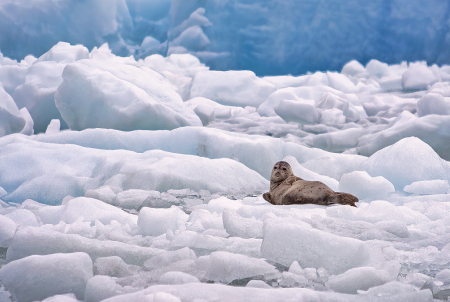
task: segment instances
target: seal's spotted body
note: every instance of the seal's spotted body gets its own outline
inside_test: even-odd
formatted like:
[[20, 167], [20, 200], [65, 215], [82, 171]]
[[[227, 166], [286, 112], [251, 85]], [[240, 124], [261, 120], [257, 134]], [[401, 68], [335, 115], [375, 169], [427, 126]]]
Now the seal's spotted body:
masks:
[[358, 202], [358, 198], [348, 193], [335, 192], [322, 182], [318, 181], [306, 181], [294, 175], [290, 166], [287, 162], [281, 161], [274, 165], [271, 176], [270, 187], [270, 191], [264, 194], [263, 198], [267, 201], [275, 205], [304, 204], [317, 204], [322, 205], [339, 204], [355, 206], [355, 202]]

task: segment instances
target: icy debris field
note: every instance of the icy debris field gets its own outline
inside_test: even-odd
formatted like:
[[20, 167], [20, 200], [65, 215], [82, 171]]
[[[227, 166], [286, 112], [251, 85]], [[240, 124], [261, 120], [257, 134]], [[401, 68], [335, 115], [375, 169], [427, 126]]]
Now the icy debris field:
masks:
[[[364, 66], [355, 61], [347, 63], [341, 72], [319, 72], [298, 76], [257, 77], [252, 71], [212, 71], [190, 54], [152, 55], [140, 60], [113, 55], [106, 44], [93, 50], [60, 42], [38, 59], [28, 55], [21, 63], [0, 55], [0, 301], [92, 302], [155, 301], [444, 301], [450, 293], [450, 66], [427, 66], [423, 61], [389, 65], [373, 60]], [[273, 206], [264, 201], [261, 194], [269, 190], [269, 179], [273, 165], [280, 160], [288, 161], [296, 175], [307, 180], [320, 180], [334, 190], [351, 193], [360, 198], [357, 208], [339, 205], [326, 207], [314, 205]]]

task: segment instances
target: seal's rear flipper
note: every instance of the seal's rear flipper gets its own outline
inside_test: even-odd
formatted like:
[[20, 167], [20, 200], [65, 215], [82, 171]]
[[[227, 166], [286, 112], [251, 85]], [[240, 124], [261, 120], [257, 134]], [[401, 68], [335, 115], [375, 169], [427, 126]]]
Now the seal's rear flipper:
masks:
[[338, 192], [335, 194], [338, 194], [340, 196], [341, 204], [348, 205], [356, 207], [355, 203], [359, 201], [360, 200], [356, 197], [352, 195], [347, 193]]
[[329, 197], [329, 203], [327, 204], [337, 204], [348, 205], [356, 207], [355, 203], [359, 201], [360, 200], [356, 197], [350, 194], [341, 192], [335, 192], [335, 194]]

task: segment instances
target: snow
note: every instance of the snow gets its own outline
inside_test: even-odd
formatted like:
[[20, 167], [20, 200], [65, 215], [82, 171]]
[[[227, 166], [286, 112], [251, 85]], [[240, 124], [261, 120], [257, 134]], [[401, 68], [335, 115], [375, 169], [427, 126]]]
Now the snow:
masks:
[[[102, 34], [91, 44], [77, 45], [61, 42], [19, 62], [0, 55], [0, 107], [3, 117], [0, 122], [0, 218], [0, 301], [14, 299], [21, 301], [213, 301], [287, 301], [293, 298], [311, 301], [427, 301], [447, 299], [450, 282], [448, 264], [450, 260], [449, 223], [450, 164], [449, 127], [450, 67], [417, 62], [385, 63], [374, 59], [364, 66], [364, 60], [348, 62], [340, 71], [315, 71], [299, 76], [257, 76], [257, 70], [213, 70], [217, 55], [226, 64], [233, 53], [214, 49], [216, 24], [208, 9], [187, 1], [117, 1], [108, 6], [67, 2], [58, 7], [44, 1], [41, 6], [65, 10], [102, 9], [98, 22], [102, 23], [126, 6], [130, 11], [104, 27], [105, 33], [125, 33], [120, 26], [141, 27], [142, 34], [117, 36], [106, 45]], [[282, 160], [289, 162], [296, 176], [312, 181], [321, 181], [335, 191], [351, 193], [359, 198], [356, 207], [344, 206], [294, 205], [274, 206], [266, 202], [261, 194], [268, 191], [273, 164]], [[117, 57], [118, 46], [126, 56], [132, 42], [134, 56]], [[19, 0], [7, 7], [25, 9]], [[169, 11], [172, 17], [161, 21], [158, 16]], [[256, 4], [240, 6], [242, 11], [255, 9]], [[155, 13], [152, 25], [144, 16]], [[82, 34], [84, 26], [71, 20]], [[42, 11], [32, 0], [28, 7]], [[153, 36], [154, 29], [159, 27], [161, 36]], [[170, 26], [170, 36], [161, 34]]]

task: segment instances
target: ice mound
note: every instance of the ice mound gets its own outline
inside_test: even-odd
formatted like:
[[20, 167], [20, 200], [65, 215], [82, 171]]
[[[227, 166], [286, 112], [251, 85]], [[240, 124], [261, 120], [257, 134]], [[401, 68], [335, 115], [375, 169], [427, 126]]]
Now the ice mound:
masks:
[[342, 67], [341, 74], [342, 74], [350, 76], [364, 75], [366, 73], [366, 69], [365, 68], [361, 63], [356, 60], [351, 60]]
[[124, 277], [128, 276], [131, 272], [128, 266], [120, 257], [116, 256], [111, 256], [107, 257], [100, 257], [95, 260], [94, 265], [94, 275], [106, 275], [112, 277]]
[[238, 210], [242, 205], [242, 201], [238, 200], [232, 200], [226, 197], [221, 197], [210, 200], [208, 203], [206, 209], [212, 213], [215, 213], [222, 214], [226, 209], [234, 211]]
[[84, 296], [84, 302], [99, 302], [103, 300], [116, 295], [121, 292], [121, 286], [117, 285], [113, 278], [106, 276], [97, 275], [89, 279], [86, 285]]
[[154, 236], [158, 236], [164, 234], [168, 231], [174, 231], [180, 228], [188, 219], [188, 215], [186, 214], [176, 206], [173, 206], [169, 209], [158, 209], [145, 207], [141, 209], [137, 223], [142, 230], [144, 234]]
[[382, 197], [390, 193], [395, 191], [394, 185], [382, 176], [372, 177], [365, 171], [355, 171], [350, 173], [344, 174], [340, 180], [339, 185], [339, 192], [346, 192], [356, 196], [360, 199], [371, 198], [375, 199], [376, 198]]
[[352, 294], [356, 294], [358, 290], [366, 290], [370, 288], [384, 284], [388, 282], [392, 279], [388, 272], [384, 271], [378, 270], [372, 267], [359, 267], [357, 268], [353, 268], [349, 270], [342, 274], [330, 277], [328, 284], [332, 290], [338, 292]]
[[94, 260], [101, 257], [117, 256], [127, 263], [135, 265], [142, 265], [145, 261], [159, 252], [159, 250], [154, 248], [137, 246], [116, 241], [106, 240], [99, 240], [86, 238], [77, 234], [66, 234], [44, 228], [24, 227], [16, 232], [6, 256], [7, 261], [11, 261], [23, 258], [32, 255], [46, 255], [58, 253], [69, 253], [82, 252], [86, 253]]
[[9, 246], [11, 240], [15, 233], [17, 228], [17, 224], [12, 220], [10, 218], [3, 216], [5, 215], [0, 215], [0, 247], [4, 248]]
[[[258, 113], [262, 116], [276, 116], [275, 107], [279, 106], [282, 101], [287, 100], [294, 101], [311, 100], [318, 103], [320, 101], [324, 94], [329, 92], [335, 95], [344, 99], [349, 99], [356, 102], [356, 95], [346, 94], [331, 87], [327, 86], [328, 83], [325, 84], [321, 82], [318, 83], [308, 83], [311, 85], [307, 85], [299, 87], [288, 87], [277, 90], [270, 94], [264, 102], [257, 109]], [[313, 80], [312, 76], [309, 80]]]
[[5, 91], [3, 87], [0, 82], [0, 137], [13, 133], [17, 133], [22, 131], [24, 129], [26, 122], [22, 116], [16, 104], [11, 96]]
[[315, 229], [309, 225], [301, 221], [287, 221], [283, 219], [269, 219], [264, 222], [263, 235], [263, 242], [261, 248], [262, 255], [269, 260], [274, 261], [288, 267], [292, 264], [293, 261], [298, 261], [301, 267], [325, 268], [331, 274], [337, 274], [342, 273], [354, 267], [364, 266], [369, 261], [370, 257], [369, 249], [364, 242], [355, 239], [338, 236]]
[[198, 72], [194, 77], [190, 94], [190, 98], [201, 97], [205, 97], [223, 105], [239, 106], [242, 107], [248, 106], [257, 107], [266, 100], [269, 95], [276, 90], [276, 86], [268, 81], [257, 77], [253, 72], [246, 70], [240, 71], [208, 71]]
[[83, 59], [90, 59], [88, 48], [81, 45], [77, 45], [73, 46], [64, 42], [59, 42], [35, 61], [27, 69], [27, 73], [23, 83], [15, 88], [13, 95], [14, 99], [18, 106], [27, 108], [34, 121], [34, 128], [37, 133], [44, 132], [47, 126], [52, 119], [58, 119], [62, 121], [62, 128], [65, 129], [68, 127], [66, 123], [62, 118], [55, 104], [54, 97], [56, 90], [63, 80], [62, 76], [63, 70], [67, 64]]
[[40, 225], [37, 219], [35, 214], [31, 211], [27, 209], [17, 209], [12, 212], [5, 215], [5, 217], [6, 217], [14, 221], [17, 225], [26, 226], [36, 226], [36, 227]]
[[[8, 143], [5, 139], [0, 145], [0, 169], [3, 175], [9, 175], [9, 178], [0, 177], [0, 184], [9, 194], [2, 199], [20, 203], [29, 198], [42, 203], [60, 204], [63, 198], [68, 195], [76, 197], [85, 195], [85, 191], [107, 185], [111, 187], [118, 187], [124, 190], [134, 189], [153, 190], [164, 192], [170, 189], [180, 189], [189, 188], [196, 191], [205, 190], [215, 193], [236, 190], [250, 191], [261, 190], [268, 186], [268, 182], [256, 172], [249, 169], [239, 162], [225, 158], [213, 160], [196, 156], [175, 154], [157, 150], [149, 151], [142, 153], [120, 150], [98, 150], [71, 145], [50, 144], [34, 142], [17, 136], [15, 142]], [[17, 169], [17, 164], [22, 165], [22, 169]]]
[[[341, 111], [343, 115], [347, 119], [344, 121], [359, 121], [360, 117], [359, 110], [348, 100], [330, 92], [325, 92], [322, 97], [317, 103], [317, 108], [324, 109], [337, 109]], [[352, 101], [356, 103], [361, 107], [360, 102]]]
[[360, 166], [373, 177], [382, 176], [392, 183], [397, 189], [401, 190], [407, 185], [417, 181], [432, 180], [447, 180], [447, 169], [438, 154], [428, 145], [416, 137], [410, 137], [401, 140], [393, 145], [385, 148], [377, 152], [371, 156]]
[[[148, 68], [118, 63], [98, 59], [96, 60], [82, 60], [66, 66], [62, 75], [64, 80], [55, 93], [55, 103], [62, 116], [72, 130], [80, 130], [88, 128], [110, 128], [122, 130], [149, 129], [172, 129], [183, 126], [201, 126], [201, 122], [197, 116], [185, 106], [180, 96], [166, 79], [158, 73]], [[81, 91], [79, 87], [85, 87]], [[90, 117], [95, 114], [95, 118]]]
[[414, 182], [409, 185], [406, 185], [403, 190], [405, 192], [409, 193], [425, 195], [428, 194], [447, 194], [450, 190], [450, 186], [447, 180], [429, 180], [425, 181], [420, 181]]
[[0, 277], [3, 283], [17, 301], [30, 302], [47, 298], [59, 294], [74, 293], [79, 300], [83, 299], [87, 281], [93, 276], [93, 266], [90, 257], [84, 253], [55, 254], [42, 256], [38, 255], [34, 255], [18, 260], [9, 263], [0, 269]]
[[185, 102], [185, 105], [190, 108], [198, 115], [202, 122], [204, 126], [205, 126], [217, 119], [227, 119], [232, 117], [243, 116], [255, 111], [255, 108], [246, 106], [245, 110], [243, 107], [229, 106], [222, 105], [209, 99], [202, 97], [195, 97]]
[[282, 100], [274, 109], [275, 113], [285, 120], [287, 122], [295, 122], [301, 124], [313, 124], [318, 123], [320, 117], [320, 113], [315, 106], [315, 102], [311, 100], [305, 100], [299, 99], [294, 101], [290, 100]]
[[58, 119], [52, 119], [48, 125], [46, 129], [45, 134], [55, 134], [60, 132], [61, 128], [61, 121]]
[[428, 93], [417, 101], [417, 106], [418, 110], [417, 112], [419, 117], [425, 116], [430, 114], [445, 115], [450, 115], [450, 101], [448, 98], [444, 98], [441, 94], [435, 93]]
[[366, 130], [362, 128], [356, 127], [354, 128], [350, 128], [343, 130], [334, 132], [326, 133], [319, 134], [312, 137], [308, 137], [304, 140], [308, 145], [317, 147], [327, 151], [334, 152], [342, 152], [346, 150], [358, 146], [359, 138], [365, 134], [366, 134]]
[[263, 276], [267, 274], [277, 274], [278, 270], [273, 266], [261, 259], [256, 259], [243, 255], [221, 251], [213, 252], [209, 257], [209, 267], [205, 276], [206, 279], [213, 281], [218, 281], [224, 283], [229, 283], [235, 280], [257, 276]]
[[419, 63], [419, 64], [412, 66], [403, 74], [402, 79], [402, 86], [404, 90], [417, 90], [426, 89], [437, 81], [435, 74], [424, 64], [423, 65]]
[[79, 60], [86, 59], [90, 58], [89, 50], [84, 46], [80, 44], [76, 45], [72, 45], [66, 42], [58, 42], [48, 51], [41, 56], [35, 61], [33, 63], [48, 61], [53, 61], [59, 63], [72, 63]]
[[223, 224], [225, 229], [230, 236], [245, 238], [263, 238], [262, 230], [263, 228], [263, 222], [259, 220], [248, 218], [244, 218], [232, 211], [228, 210], [223, 210]]

